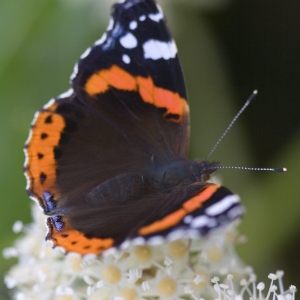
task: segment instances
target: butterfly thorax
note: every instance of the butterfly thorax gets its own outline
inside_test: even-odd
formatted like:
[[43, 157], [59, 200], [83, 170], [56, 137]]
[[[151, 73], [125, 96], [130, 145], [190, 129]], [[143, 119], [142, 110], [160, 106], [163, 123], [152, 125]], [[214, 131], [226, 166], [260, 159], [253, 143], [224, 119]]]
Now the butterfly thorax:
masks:
[[217, 166], [219, 166], [219, 163], [210, 163], [206, 161], [193, 161], [181, 160], [175, 162], [171, 164], [160, 167], [153, 170], [149, 177], [151, 187], [156, 190], [172, 189], [172, 187], [186, 185], [196, 182], [202, 182], [207, 181], [210, 177], [211, 173], [215, 171]]
[[208, 180], [210, 176], [216, 169], [219, 165], [219, 163], [210, 163], [206, 161], [196, 161], [178, 160], [178, 161], [162, 166], [153, 168], [153, 169], [145, 174], [133, 173], [125, 173], [109, 179], [103, 182], [91, 190], [86, 197], [86, 201], [91, 204], [105, 203], [109, 201], [125, 202], [137, 199], [139, 199], [145, 195], [162, 191], [165, 193], [172, 192], [173, 189], [191, 184], [195, 182], [203, 182]]

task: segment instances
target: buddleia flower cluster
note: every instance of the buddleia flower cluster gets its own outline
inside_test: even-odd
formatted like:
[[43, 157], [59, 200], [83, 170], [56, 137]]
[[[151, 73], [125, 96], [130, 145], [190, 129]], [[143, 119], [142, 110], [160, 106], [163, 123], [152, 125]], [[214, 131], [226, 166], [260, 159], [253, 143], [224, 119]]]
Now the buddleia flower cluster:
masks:
[[245, 242], [245, 238], [239, 235], [236, 228], [237, 222], [210, 234], [208, 238], [193, 240], [178, 240], [157, 246], [142, 245], [130, 246], [125, 250], [100, 256], [88, 255], [84, 256], [74, 253], [64, 253], [63, 249], [57, 247], [53, 249], [51, 243], [43, 242], [45, 234], [45, 217], [35, 205], [33, 209], [33, 223], [25, 226], [19, 221], [14, 224], [13, 231], [18, 232], [22, 231], [23, 235], [16, 240], [14, 247], [4, 249], [3, 256], [8, 259], [14, 257], [18, 258], [18, 263], [10, 269], [5, 278], [5, 282], [12, 295], [12, 299], [21, 300], [80, 300], [84, 299], [93, 300], [121, 300], [156, 299], [174, 300], [226, 299], [231, 300], [250, 299], [295, 299], [296, 286], [291, 286], [288, 290], [284, 290], [282, 279], [284, 273], [280, 271], [269, 275], [269, 285], [258, 282], [252, 268], [245, 266], [236, 253], [235, 248], [236, 244]]

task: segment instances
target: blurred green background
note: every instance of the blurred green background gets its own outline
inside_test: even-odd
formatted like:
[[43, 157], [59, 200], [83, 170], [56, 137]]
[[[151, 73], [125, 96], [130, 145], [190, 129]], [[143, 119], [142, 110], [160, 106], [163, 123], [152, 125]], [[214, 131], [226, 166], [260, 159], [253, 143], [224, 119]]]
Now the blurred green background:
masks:
[[[260, 280], [265, 280], [268, 273], [281, 269], [286, 270], [285, 285], [295, 284], [299, 286], [300, 250], [300, 186], [298, 182], [300, 169], [300, 61], [299, 57], [300, 1], [220, 0], [160, 0], [177, 44], [185, 75], [191, 109], [191, 124], [192, 128], [190, 158], [204, 158], [252, 91], [258, 88], [259, 94], [218, 148], [211, 159], [219, 160], [225, 165], [235, 165], [257, 167], [288, 167], [288, 173], [273, 173], [226, 170], [219, 172], [225, 186], [240, 194], [247, 211], [239, 230], [248, 237], [248, 243], [238, 248], [242, 258], [256, 270]], [[115, 1], [101, 0], [0, 0], [0, 151], [0, 226], [1, 230], [0, 249], [10, 246], [16, 237], [10, 229], [17, 219], [27, 223], [31, 221], [30, 210], [31, 201], [25, 193], [25, 179], [22, 172], [24, 158], [22, 150], [34, 112], [51, 98], [67, 90], [69, 77], [75, 63], [86, 48], [102, 35], [108, 22], [110, 4]], [[3, 273], [16, 261], [0, 259], [0, 299], [8, 299], [8, 294], [3, 284]]]

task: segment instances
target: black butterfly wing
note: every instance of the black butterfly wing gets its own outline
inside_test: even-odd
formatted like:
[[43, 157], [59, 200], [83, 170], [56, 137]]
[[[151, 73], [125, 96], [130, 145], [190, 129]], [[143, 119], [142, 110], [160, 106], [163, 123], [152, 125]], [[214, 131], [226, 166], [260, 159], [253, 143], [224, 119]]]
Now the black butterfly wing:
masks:
[[[72, 110], [75, 103], [84, 117], [79, 121], [77, 132], [72, 131], [68, 146], [73, 140], [73, 145], [64, 150], [59, 165], [63, 177], [65, 166], [69, 169], [68, 173], [75, 174], [80, 169], [84, 172], [88, 170], [88, 176], [83, 179], [89, 181], [97, 178], [98, 183], [124, 173], [143, 171], [154, 166], [166, 164], [178, 159], [186, 159], [189, 131], [189, 114], [183, 77], [174, 42], [167, 28], [161, 12], [153, 1], [147, 1], [126, 1], [113, 7], [112, 17], [110, 25], [101, 42], [97, 42], [88, 50], [88, 54], [79, 61], [77, 67], [78, 71], [73, 76], [73, 86], [76, 97], [71, 100], [66, 110]], [[148, 52], [148, 58], [145, 44], [151, 40], [154, 46]], [[78, 156], [82, 158], [82, 167], [78, 167]], [[65, 114], [64, 118], [68, 120], [69, 116]], [[154, 60], [150, 55], [157, 55]], [[73, 165], [74, 171], [70, 169]], [[77, 186], [77, 181], [73, 182]]]
[[[187, 102], [184, 82], [175, 44], [167, 28], [160, 9], [152, 0], [129, 0], [113, 6], [112, 19], [105, 35], [85, 52], [76, 66], [72, 79], [73, 90], [49, 102], [35, 117], [30, 135], [25, 147], [27, 158], [25, 165], [25, 173], [28, 180], [27, 189], [31, 197], [37, 200], [46, 213], [54, 216], [48, 220], [49, 229], [48, 238], [54, 241], [55, 245], [63, 246], [69, 251], [101, 253], [105, 249], [116, 244], [114, 232], [108, 232], [105, 227], [98, 227], [92, 220], [98, 217], [106, 220], [117, 219], [116, 208], [119, 214], [127, 213], [128, 209], [124, 205], [108, 203], [97, 208], [86, 202], [86, 195], [101, 183], [124, 174], [142, 174], [145, 170], [186, 158], [189, 134], [189, 110]], [[132, 229], [131, 222], [123, 225], [124, 233], [118, 235], [118, 243], [127, 236], [124, 234]], [[133, 219], [142, 209], [138, 209], [128, 219]], [[165, 195], [156, 195], [159, 201], [165, 199]], [[149, 201], [149, 210], [157, 201]], [[116, 223], [116, 231], [121, 229]], [[143, 214], [148, 212], [142, 208]], [[84, 222], [83, 227], [78, 224]], [[144, 202], [148, 199], [139, 199]]]

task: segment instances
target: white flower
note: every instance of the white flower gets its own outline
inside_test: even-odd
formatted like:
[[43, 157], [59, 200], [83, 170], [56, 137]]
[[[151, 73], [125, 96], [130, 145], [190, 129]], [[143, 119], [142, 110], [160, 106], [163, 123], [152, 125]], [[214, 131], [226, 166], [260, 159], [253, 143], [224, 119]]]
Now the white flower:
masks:
[[6, 287], [12, 290], [14, 300], [84, 300], [115, 300], [160, 299], [171, 300], [186, 299], [190, 300], [211, 299], [224, 299], [231, 300], [250, 299], [286, 299], [295, 300], [296, 286], [291, 286], [288, 290], [284, 290], [282, 279], [284, 273], [280, 271], [269, 275], [271, 282], [269, 288], [265, 290], [266, 284], [256, 282], [256, 277], [251, 268], [244, 265], [234, 250], [234, 245], [241, 240], [236, 230], [236, 223], [214, 232], [209, 237], [196, 240], [178, 240], [158, 246], [129, 246], [124, 250], [99, 257], [92, 255], [81, 256], [75, 253], [64, 254], [63, 250], [59, 247], [52, 249], [51, 245], [44, 241], [45, 231], [45, 218], [35, 205], [33, 211], [34, 222], [28, 226], [24, 226], [21, 222], [15, 223], [14, 232], [22, 230], [25, 234], [16, 240], [14, 247], [7, 248], [3, 252], [4, 258], [18, 257], [18, 263], [10, 269], [5, 278]]

